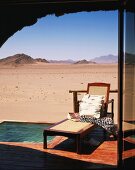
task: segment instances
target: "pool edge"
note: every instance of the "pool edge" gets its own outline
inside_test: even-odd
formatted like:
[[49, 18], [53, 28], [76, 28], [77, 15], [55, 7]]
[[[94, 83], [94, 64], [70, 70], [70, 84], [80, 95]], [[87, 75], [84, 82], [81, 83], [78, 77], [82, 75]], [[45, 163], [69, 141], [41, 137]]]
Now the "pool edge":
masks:
[[16, 120], [0, 120], [0, 124], [4, 122], [10, 122], [14, 123], [12, 122], [17, 123], [29, 123], [34, 124], [32, 123], [39, 124], [50, 124], [51, 125], [56, 123], [58, 122], [53, 122], [39, 121], [34, 122], [36, 121], [30, 121]]

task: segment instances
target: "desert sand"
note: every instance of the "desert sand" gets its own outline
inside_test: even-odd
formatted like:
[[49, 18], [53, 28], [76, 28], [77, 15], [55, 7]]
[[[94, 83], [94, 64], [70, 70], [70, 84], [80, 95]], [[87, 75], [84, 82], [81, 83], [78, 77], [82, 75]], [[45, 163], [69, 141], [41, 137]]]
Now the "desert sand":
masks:
[[[57, 122], [67, 117], [67, 113], [73, 111], [73, 97], [69, 90], [86, 90], [88, 82], [102, 82], [111, 83], [111, 90], [118, 89], [118, 68], [117, 64], [70, 64], [56, 64], [40, 63], [33, 64], [28, 64], [21, 66], [16, 67], [8, 66], [1, 66], [0, 69], [0, 121], [11, 120], [9, 121], [43, 122], [47, 122], [52, 123]], [[114, 97], [114, 110], [115, 114], [114, 119], [117, 124], [118, 106], [118, 98], [117, 94], [110, 94], [110, 99]]]

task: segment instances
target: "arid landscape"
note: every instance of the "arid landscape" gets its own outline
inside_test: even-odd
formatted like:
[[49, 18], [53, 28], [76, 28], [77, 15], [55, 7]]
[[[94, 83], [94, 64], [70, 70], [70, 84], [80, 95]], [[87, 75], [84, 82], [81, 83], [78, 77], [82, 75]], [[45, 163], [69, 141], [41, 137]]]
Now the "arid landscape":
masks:
[[[58, 63], [48, 63], [39, 59], [32, 62], [34, 63], [23, 61], [18, 61], [18, 63], [12, 61], [0, 62], [0, 117], [0, 121], [7, 120], [18, 121], [41, 122], [56, 122], [63, 119], [67, 117], [67, 113], [73, 111], [73, 97], [69, 90], [86, 90], [88, 82], [105, 82], [111, 84], [111, 89], [113, 90], [118, 88], [118, 71], [117, 64], [105, 64], [89, 63], [85, 64], [81, 63], [76, 64]], [[117, 94], [110, 94], [110, 99], [114, 98], [115, 123], [117, 120]]]

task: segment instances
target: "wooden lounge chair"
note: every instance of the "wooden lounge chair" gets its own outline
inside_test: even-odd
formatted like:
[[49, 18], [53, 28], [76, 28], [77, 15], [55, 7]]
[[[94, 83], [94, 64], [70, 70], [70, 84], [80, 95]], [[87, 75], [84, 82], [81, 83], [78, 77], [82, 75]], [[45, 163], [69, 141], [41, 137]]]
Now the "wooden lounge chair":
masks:
[[[89, 123], [80, 122], [76, 122], [67, 119], [63, 120], [62, 121], [55, 124], [50, 127], [45, 129], [43, 133], [44, 138], [44, 142], [43, 146], [45, 150], [47, 147], [47, 136], [64, 136], [68, 137], [73, 138], [76, 140], [77, 153], [79, 154], [81, 151], [81, 139], [86, 135], [94, 128], [96, 127], [96, 125]], [[86, 91], [72, 91], [74, 99], [74, 111], [77, 112], [80, 110], [76, 107], [80, 106], [78, 105], [77, 96], [74, 95], [81, 92], [83, 92], [88, 93], [94, 95], [105, 95], [105, 98], [103, 106], [102, 106], [104, 111], [102, 115], [103, 116], [107, 116], [107, 111], [109, 100], [109, 98], [110, 84], [104, 83], [88, 83]], [[112, 108], [112, 112], [114, 112], [113, 111], [113, 107]], [[113, 116], [113, 114], [114, 113], [112, 113], [112, 118]], [[113, 99], [111, 102], [113, 103]]]

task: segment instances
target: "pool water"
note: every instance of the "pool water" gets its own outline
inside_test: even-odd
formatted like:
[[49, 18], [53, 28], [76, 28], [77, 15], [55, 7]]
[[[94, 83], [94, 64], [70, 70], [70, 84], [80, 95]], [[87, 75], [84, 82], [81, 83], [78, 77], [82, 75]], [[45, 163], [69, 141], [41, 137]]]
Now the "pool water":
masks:
[[[15, 122], [4, 122], [0, 123], [0, 141], [3, 142], [35, 142], [39, 143], [43, 142], [43, 131], [46, 127], [50, 126], [50, 124], [46, 124], [32, 123]], [[49, 141], [53, 139], [54, 137], [49, 136], [47, 139]]]
[[130, 138], [135, 140], [135, 135], [131, 135], [130, 137], [129, 135]]

